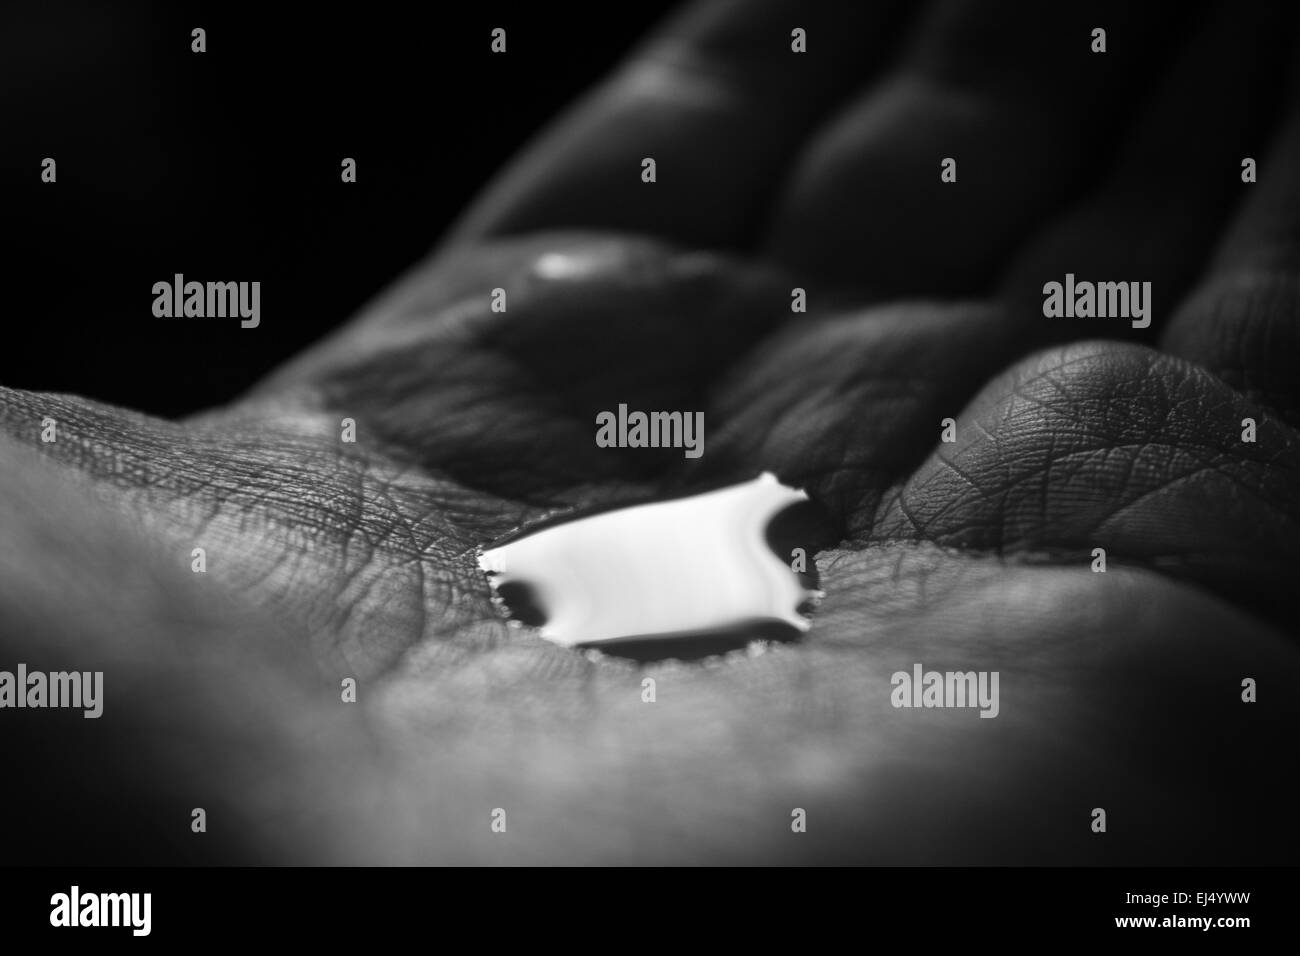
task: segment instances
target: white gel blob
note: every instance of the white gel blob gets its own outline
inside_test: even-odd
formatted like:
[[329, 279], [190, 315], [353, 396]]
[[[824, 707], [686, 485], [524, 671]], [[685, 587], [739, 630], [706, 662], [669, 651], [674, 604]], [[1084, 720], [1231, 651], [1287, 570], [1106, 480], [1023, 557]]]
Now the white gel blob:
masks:
[[787, 507], [808, 500], [805, 492], [782, 486], [772, 474], [765, 473], [748, 482], [695, 496], [643, 504], [581, 518], [532, 533], [480, 554], [479, 566], [490, 575], [494, 587], [518, 582], [529, 587], [546, 619], [541, 635], [561, 645], [598, 644], [636, 637], [670, 637], [733, 627], [751, 622], [783, 622], [804, 631], [810, 624], [796, 610], [812, 593], [769, 547], [764, 536], [772, 518]]

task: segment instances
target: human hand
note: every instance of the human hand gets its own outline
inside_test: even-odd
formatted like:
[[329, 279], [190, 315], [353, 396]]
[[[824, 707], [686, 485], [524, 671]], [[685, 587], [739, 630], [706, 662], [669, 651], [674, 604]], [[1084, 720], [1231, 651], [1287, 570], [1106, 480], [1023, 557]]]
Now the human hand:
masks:
[[[1288, 16], [1223, 8], [1194, 21], [1166, 76], [1136, 51], [1157, 27], [1153, 13], [990, 15], [986, 6], [946, 4], [910, 23], [904, 9], [818, 12], [767, 3], [710, 5], [669, 30], [508, 169], [435, 254], [357, 319], [232, 406], [172, 424], [64, 396], [0, 392], [4, 433], [0, 637], [6, 657], [105, 661], [106, 716], [10, 743], [25, 760], [50, 750], [52, 775], [102, 760], [79, 797], [95, 806], [129, 805], [135, 822], [101, 849], [114, 861], [133, 840], [144, 859], [194, 854], [294, 862], [1227, 862], [1293, 858], [1297, 834], [1285, 815], [1287, 768], [1269, 735], [1295, 726], [1296, 707], [1281, 691], [1300, 674], [1288, 586], [1297, 565], [1296, 307], [1300, 116], [1292, 99], [1278, 118], [1266, 107], [1297, 36]], [[559, 512], [751, 476], [763, 468], [810, 492], [835, 526], [816, 557], [825, 597], [802, 641], [704, 664], [594, 660], [505, 625], [475, 564], [475, 549], [521, 524]], [[704, 459], [595, 447], [594, 414], [617, 405], [705, 410]], [[1066, 274], [1154, 283], [1152, 328], [1043, 317], [1041, 285]], [[913, 665], [1002, 673], [1000, 716], [891, 708], [890, 674]], [[1085, 39], [1095, 19], [1134, 45], [1096, 65]], [[200, 805], [231, 840], [194, 850], [185, 824]], [[1268, 134], [1259, 184], [1241, 184], [1237, 164]], [[789, 24], [808, 22], [810, 53], [788, 55]], [[1240, 681], [1254, 675], [1269, 690], [1254, 707], [1240, 702]], [[37, 443], [44, 416], [60, 422], [57, 443]], [[640, 157], [657, 158], [659, 182], [639, 181]], [[358, 678], [358, 704], [339, 700], [341, 677]], [[1089, 831], [1092, 808], [1107, 808], [1111, 833]], [[958, 158], [958, 182], [939, 182], [942, 157]], [[208, 575], [190, 574], [191, 548], [206, 549]], [[510, 814], [505, 838], [488, 829], [493, 808]], [[793, 287], [807, 290], [809, 314], [790, 313]], [[46, 789], [25, 809], [58, 816]], [[808, 810], [808, 832], [791, 834], [792, 808]], [[642, 677], [656, 677], [657, 702], [641, 702]], [[491, 311], [491, 289], [508, 290], [508, 311]], [[342, 418], [356, 421], [357, 444], [340, 442]], [[1107, 573], [1092, 573], [1092, 548], [1106, 548]], [[955, 418], [956, 443], [938, 441], [945, 417]], [[1240, 440], [1245, 417], [1258, 422], [1255, 444]], [[33, 854], [48, 831], [29, 828]]]

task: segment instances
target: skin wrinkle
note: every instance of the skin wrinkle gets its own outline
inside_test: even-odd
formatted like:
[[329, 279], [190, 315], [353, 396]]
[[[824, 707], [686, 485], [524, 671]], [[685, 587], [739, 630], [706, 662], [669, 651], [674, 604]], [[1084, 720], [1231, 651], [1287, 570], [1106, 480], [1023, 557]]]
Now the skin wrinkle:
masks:
[[[388, 489], [383, 478], [366, 478], [366, 470], [372, 466], [369, 456], [354, 456], [357, 467], [344, 470], [369, 490], [361, 496], [337, 495], [313, 482], [303, 491], [281, 495], [281, 490], [295, 483], [293, 474], [316, 475], [320, 472], [291, 462], [273, 464], [280, 477], [273, 478], [262, 467], [273, 463], [255, 449], [248, 458], [228, 458], [228, 448], [241, 449], [240, 441], [215, 440], [224, 450], [224, 471], [209, 471], [196, 479], [158, 462], [163, 447], [154, 440], [152, 430], [128, 437], [119, 431], [112, 437], [115, 451], [148, 463], [155, 480], [149, 483], [153, 500], [139, 497], [139, 488], [123, 484], [114, 471], [104, 472], [99, 458], [88, 452], [86, 444], [65, 442], [52, 446], [59, 455], [71, 455], [78, 466], [89, 469], [90, 478], [109, 480], [126, 492], [121, 501], [135, 500], [134, 508], [146, 518], [157, 505], [157, 493], [165, 487], [167, 507], [177, 517], [188, 511], [187, 528], [175, 528], [154, 520], [149, 523], [188, 547], [212, 537], [214, 526], [227, 524], [231, 508], [272, 519], [270, 536], [281, 539], [306, 531], [314, 538], [337, 548], [347, 569], [348, 543], [359, 534], [373, 550], [372, 525], [383, 534], [385, 551], [393, 552], [392, 536], [384, 532], [384, 521], [373, 511], [376, 503], [382, 504]], [[336, 581], [336, 593], [345, 593], [356, 578], [370, 578], [367, 589], [376, 583], [372, 555], [357, 562]], [[43, 403], [60, 421], [66, 435], [87, 429], [80, 409], [69, 406], [54, 408]], [[279, 551], [268, 539], [265, 553], [271, 560], [270, 573], [291, 563], [293, 550]], [[351, 653], [349, 664], [364, 673], [372, 667]], [[299, 515], [286, 524], [280, 516], [285, 505], [294, 509]], [[186, 441], [190, 448], [205, 449], [209, 443], [200, 436]], [[216, 456], [203, 449], [194, 458], [203, 462]], [[209, 503], [203, 514], [193, 514], [196, 501]], [[164, 462], [180, 463], [184, 460], [168, 450]], [[414, 564], [417, 579], [424, 577], [423, 561]], [[231, 466], [248, 469], [232, 477], [228, 470]], [[426, 611], [422, 599], [415, 607], [422, 618]], [[338, 518], [323, 524], [318, 520], [321, 515]], [[143, 451], [137, 451], [140, 438], [146, 439]], [[403, 520], [399, 510], [389, 517]], [[251, 512], [241, 510], [248, 504], [255, 506]]]
[[[1040, 496], [1055, 493], [1058, 504], [1063, 487], [1059, 475], [1052, 477], [1063, 462], [1096, 460], [1097, 454], [1108, 458], [1118, 452], [1127, 452], [1126, 476], [1116, 475], [1127, 488], [1139, 462], [1144, 463], [1143, 487], [1135, 489], [1136, 494], [1114, 504], [1091, 523], [1094, 530], [1119, 527], [1120, 540], [1107, 539], [1108, 559], [1145, 564], [1152, 558], [1161, 559], [1168, 553], [1143, 544], [1139, 551], [1123, 545], [1125, 518], [1144, 512], [1143, 505], [1157, 496], [1165, 497], [1209, 474], [1227, 480], [1276, 514], [1281, 502], [1240, 477], [1241, 468], [1258, 468], [1260, 463], [1224, 455], [1224, 442], [1236, 438], [1235, 430], [1219, 438], [1219, 444], [1188, 444], [1204, 440], [1194, 432], [1177, 440], [1176, 444], [1167, 439], [1155, 444], [1150, 436], [1131, 442], [1116, 441], [1113, 435], [1095, 447], [1057, 452], [1050, 448], [1041, 465], [1011, 473], [1001, 483], [1000, 502], [989, 515], [970, 525], [968, 521], [987, 507], [981, 506], [972, 512], [970, 498], [945, 492], [945, 504], [923, 518], [912, 510], [906, 486], [891, 503], [913, 534], [929, 539], [959, 541], [965, 546], [1010, 554], [1023, 550], [1057, 552], [1058, 560], [1075, 560], [1069, 549], [1061, 548], [1063, 534], [1082, 545], [1089, 540], [1089, 532], [1081, 528], [1074, 531], [1050, 524], [1053, 498]], [[1150, 415], [1153, 425], [1146, 435], [1169, 434], [1171, 423], [1204, 421], [1206, 397], [1212, 410], [1220, 400], [1226, 405], [1228, 396], [1189, 390], [1198, 388], [1196, 375], [1185, 377], [1180, 365], [1138, 354], [1143, 366], [1163, 374], [1179, 372], [1180, 389], [1166, 389], [1163, 383], [1154, 386], [1157, 393]], [[1045, 406], [1055, 415], [1072, 406], [1078, 397], [1073, 395], [1074, 379], [1060, 377], [1060, 369], [1073, 365], [1086, 367], [1089, 354], [1071, 360], [1067, 349], [1064, 358], [1050, 362], [1029, 377], [1008, 373], [1012, 397], [1038, 407], [1041, 397], [1027, 387], [1030, 382], [1051, 386], [1060, 404]], [[1016, 523], [1018, 513], [1013, 503], [1023, 499], [1014, 489], [1039, 478], [1041, 518], [1027, 526]], [[981, 494], [981, 500], [988, 502], [983, 481], [958, 466], [949, 456], [969, 454], [970, 445], [960, 445], [952, 452], [940, 451], [933, 460], [936, 466], [959, 473], [963, 484]], [[1170, 472], [1177, 457], [1201, 453], [1206, 455], [1181, 472]], [[897, 537], [897, 530], [890, 532], [887, 520], [876, 536], [891, 540]], [[1269, 528], [1267, 540], [1282, 541], [1287, 537], [1277, 528]], [[1267, 547], [1264, 554], [1253, 562], [1261, 570], [1271, 561]], [[1161, 566], [1165, 573], [1181, 574], [1182, 569], [1165, 561]], [[1239, 498], [1233, 506], [1238, 512], [1249, 513], [1249, 506]], [[1060, 435], [1055, 429], [1044, 433], [1050, 443], [1055, 443]], [[1045, 359], [1041, 358], [1028, 360], [1030, 369]], [[1118, 371], [1123, 367], [1103, 362], [1102, 366]], [[985, 394], [997, 394], [998, 386], [993, 384]], [[1104, 474], [1107, 469], [1090, 469], [1090, 474]], [[933, 493], [920, 493], [921, 500], [929, 500]], [[1105, 418], [1092, 428], [1105, 428]], [[1275, 461], [1279, 451], [1270, 453], [1270, 462]], [[1216, 567], [1226, 554], [1208, 565]], [[949, 515], [967, 516], [956, 522]], [[1192, 571], [1194, 577], [1203, 577], [1203, 572]], [[1010, 453], [1001, 451], [993, 461]], [[1158, 464], [1151, 465], [1153, 453]], [[1187, 405], [1195, 399], [1196, 408]]]
[[[1018, 474], [1007, 483], [1010, 488], [1034, 478], [1051, 478], [1053, 470], [1077, 457], [1086, 459], [1099, 453], [1106, 455], [1114, 451], [1160, 447], [1176, 452], [1182, 450], [1176, 446], [1168, 445], [1157, 446], [1145, 441], [1123, 445], [1074, 450], [1060, 455], [1047, 454], [1042, 466]], [[1204, 463], [1182, 475], [1166, 475], [1161, 479], [1166, 483], [1143, 492], [1145, 494], [1163, 491], [1173, 484], [1214, 467], [1209, 463]], [[938, 455], [935, 461], [946, 469], [956, 473], [987, 502], [988, 496], [975, 481], [955, 467], [951, 460]], [[1128, 456], [1127, 470], [1131, 473], [1139, 456]], [[945, 513], [939, 511], [931, 519], [936, 520]], [[1052, 487], [1052, 481], [1042, 481], [1043, 486]], [[953, 502], [953, 507], [961, 507], [962, 501]], [[1120, 506], [1126, 507], [1137, 502], [1129, 501]]]
[[[306, 753], [289, 746], [313, 689], [292, 648], [303, 644], [274, 636], [277, 628], [217, 586], [192, 580], [112, 512], [84, 496], [84, 482], [53, 467], [49, 459], [0, 439], [4, 494], [0, 494], [0, 525], [7, 548], [0, 552], [7, 587], [0, 590], [0, 643], [7, 657], [22, 653], [24, 637], [36, 632], [42, 639], [38, 655], [76, 658], [78, 666], [99, 666], [123, 696], [111, 695], [103, 720], [133, 742], [128, 751], [116, 751], [116, 766], [100, 767], [104, 736], [83, 737], [58, 724], [48, 726], [34, 744], [40, 750], [22, 762], [27, 768], [78, 777], [67, 785], [84, 807], [99, 809], [104, 798], [116, 809], [115, 819], [145, 845], [174, 808], [167, 801], [191, 799], [177, 780], [208, 794], [212, 812], [226, 812], [235, 837], [226, 852], [275, 857], [312, 829], [296, 819], [277, 836], [267, 833], [262, 844], [250, 835], [261, 829], [258, 810], [279, 799], [259, 755], [282, 747], [281, 756], [295, 754], [295, 767]], [[174, 771], [142, 790], [143, 779], [128, 771], [149, 758]], [[351, 748], [351, 733], [325, 717], [319, 726], [336, 747]], [[23, 733], [6, 734], [2, 742], [7, 758], [16, 758], [27, 745]], [[62, 525], [39, 517], [51, 506], [75, 520]], [[225, 803], [226, 786], [244, 795], [242, 806]], [[44, 862], [59, 858], [58, 844], [43, 843]], [[23, 834], [14, 834], [8, 849], [23, 858]], [[27, 823], [35, 824], [44, 811], [33, 807]], [[135, 695], [125, 690], [124, 679], [138, 684]], [[198, 674], [211, 675], [212, 686], [195, 679]], [[245, 674], [237, 671], [255, 660], [258, 664]]]
[[1056, 385], [1056, 382], [1052, 382], [1053, 385]]
[[426, 563], [425, 550], [417, 541], [414, 522], [407, 519], [390, 494], [388, 483], [380, 479], [379, 486], [381, 494], [390, 507], [399, 531], [404, 532], [413, 560], [417, 590], [414, 606], [418, 615], [414, 631], [419, 640], [427, 639], [428, 615], [427, 604], [428, 598], [426, 582]]

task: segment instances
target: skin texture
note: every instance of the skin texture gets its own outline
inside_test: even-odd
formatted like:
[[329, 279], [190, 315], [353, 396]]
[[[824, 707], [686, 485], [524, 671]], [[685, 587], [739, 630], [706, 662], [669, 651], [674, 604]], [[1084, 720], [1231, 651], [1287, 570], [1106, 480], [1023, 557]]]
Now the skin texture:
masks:
[[[0, 391], [0, 663], [105, 671], [105, 717], [6, 711], [0, 754], [22, 776], [3, 798], [25, 826], [4, 844], [5, 862], [582, 863], [1220, 863], [1293, 861], [1300, 844], [1290, 785], [1300, 663], [1293, 584], [1300, 561], [1300, 383], [1295, 315], [1300, 278], [1300, 96], [1286, 69], [1300, 33], [1283, 5], [1190, 6], [1182, 23], [1119, 1], [1075, 13], [1055, 4], [811, 5], [761, 0], [689, 7], [506, 168], [434, 252], [354, 320], [230, 406], [172, 423], [72, 396]], [[505, 624], [475, 563], [475, 549], [526, 523], [570, 511], [749, 477], [767, 468], [823, 505], [829, 527], [806, 534], [826, 596], [803, 640], [699, 663], [595, 660]], [[594, 414], [618, 406], [705, 410], [705, 457], [594, 446]], [[1153, 323], [1042, 317], [1041, 286], [1070, 270], [1082, 278], [1153, 281]], [[926, 668], [1001, 672], [1001, 714], [891, 708], [890, 674]], [[1111, 53], [1088, 54], [1090, 29], [1107, 23]], [[789, 54], [789, 27], [806, 26], [810, 53]], [[1240, 157], [1259, 159], [1259, 183], [1240, 183]], [[941, 157], [958, 158], [958, 184], [939, 183]], [[792, 287], [807, 289], [809, 313], [790, 313]], [[208, 574], [190, 573], [191, 548], [207, 549]], [[191, 808], [207, 809], [208, 834], [190, 833]], [[340, 702], [341, 678], [358, 679], [358, 703]], [[1259, 703], [1241, 703], [1242, 678], [1259, 680]], [[659, 182], [639, 182], [645, 155], [657, 157]], [[45, 416], [59, 421], [58, 442], [39, 442]], [[356, 420], [357, 444], [339, 442], [341, 419]], [[1108, 572], [1091, 572], [1093, 547], [1107, 549]], [[489, 830], [495, 807], [508, 811], [507, 834]], [[957, 442], [938, 442], [945, 417], [957, 420]], [[1089, 829], [1094, 807], [1108, 811], [1106, 834]], [[807, 810], [807, 833], [790, 832], [794, 807]], [[489, 309], [495, 287], [508, 290], [508, 312]], [[641, 702], [643, 678], [657, 680], [657, 702]], [[1255, 444], [1240, 441], [1245, 417], [1258, 423]]]

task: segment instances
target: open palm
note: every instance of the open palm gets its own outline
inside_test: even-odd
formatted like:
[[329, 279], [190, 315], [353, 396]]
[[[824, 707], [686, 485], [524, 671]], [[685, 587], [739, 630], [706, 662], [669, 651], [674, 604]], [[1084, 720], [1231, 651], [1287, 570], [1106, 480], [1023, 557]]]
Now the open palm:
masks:
[[[506, 171], [437, 251], [350, 324], [230, 406], [172, 424], [72, 397], [1, 391], [0, 642], [6, 657], [103, 664], [109, 696], [104, 717], [10, 740], [11, 755], [79, 781], [81, 798], [135, 822], [79, 853], [302, 862], [1228, 862], [1294, 858], [1285, 751], [1300, 708], [1284, 691], [1300, 674], [1292, 583], [1300, 563], [1300, 387], [1295, 312], [1300, 303], [1300, 100], [1272, 103], [1299, 33], [1280, 13], [1225, 8], [1194, 18], [1168, 64], [1087, 50], [1093, 20], [1132, 47], [1155, 32], [1154, 12], [991, 12], [986, 3], [826, 11], [768, 2], [705, 4], [676, 20]], [[751, 477], [764, 469], [811, 493], [833, 525], [813, 549], [825, 597], [802, 641], [699, 663], [590, 658], [505, 624], [475, 563], [475, 548], [544, 515]], [[1143, 332], [1120, 320], [1044, 318], [1041, 286], [1066, 274], [1154, 283], [1154, 322]], [[595, 414], [619, 406], [705, 411], [705, 455], [596, 447]], [[1001, 672], [1001, 713], [892, 708], [890, 674], [924, 667]], [[45, 796], [33, 794], [29, 854], [40, 854]], [[1262, 147], [1260, 183], [1242, 184], [1239, 161]], [[807, 28], [811, 53], [790, 53], [790, 27]], [[208, 809], [211, 833], [190, 833], [190, 808]], [[1259, 679], [1260, 703], [1242, 704], [1245, 677]], [[940, 182], [942, 158], [957, 158], [958, 182]], [[38, 441], [43, 418], [58, 422], [58, 442]], [[656, 158], [658, 181], [641, 182], [641, 158]], [[192, 549], [202, 547], [208, 574], [190, 573]], [[357, 703], [341, 700], [342, 678], [357, 679]], [[807, 833], [791, 832], [793, 808], [807, 811]], [[1105, 835], [1089, 827], [1098, 806], [1111, 820]], [[939, 442], [942, 419], [954, 418], [956, 442]], [[808, 313], [791, 312], [793, 288], [805, 290]], [[508, 813], [507, 833], [489, 829], [496, 808]]]

